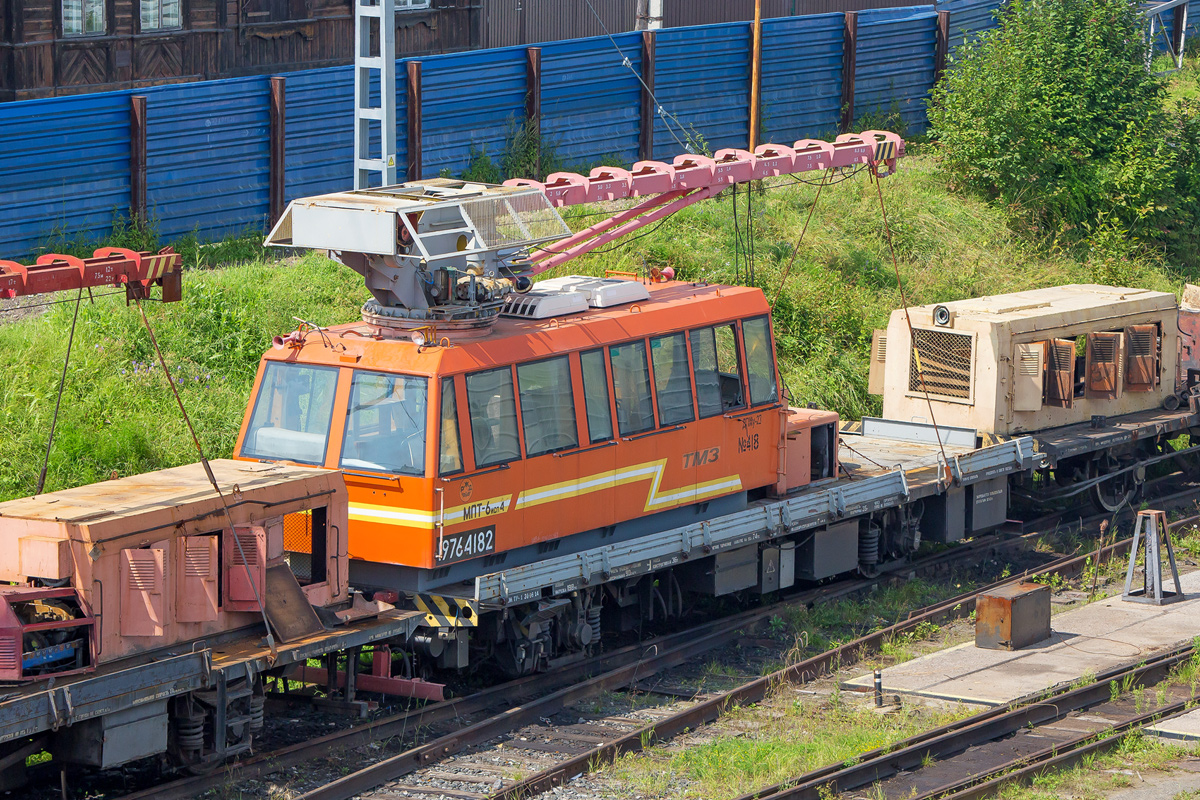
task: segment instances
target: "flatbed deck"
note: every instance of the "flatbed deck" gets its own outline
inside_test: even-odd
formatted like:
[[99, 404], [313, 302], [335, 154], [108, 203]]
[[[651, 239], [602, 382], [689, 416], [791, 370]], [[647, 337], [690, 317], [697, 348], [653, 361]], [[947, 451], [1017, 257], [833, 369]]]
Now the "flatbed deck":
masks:
[[865, 420], [842, 432], [840, 455], [846, 459], [845, 477], [825, 480], [782, 498], [763, 499], [738, 512], [634, 539], [477, 577], [473, 600], [495, 607], [541, 599], [545, 590], [557, 595], [610, 581], [642, 575], [694, 559], [850, 519], [979, 482], [1033, 469], [1036, 462], [1032, 438], [1021, 437], [977, 448], [975, 430], [943, 428], [938, 431], [942, 446], [930, 426], [879, 420]]
[[104, 664], [92, 673], [0, 688], [0, 744], [216, 685], [223, 678], [226, 682], [263, 673], [270, 669], [303, 662], [312, 657], [412, 634], [425, 620], [422, 612], [396, 609], [276, 647], [276, 657], [273, 661], [261, 629], [239, 631], [222, 638], [179, 645]]
[[1046, 430], [1031, 434], [1038, 452], [1044, 455], [1050, 468], [1055, 467], [1060, 460], [1101, 450], [1133, 443], [1137, 441], [1200, 426], [1200, 414], [1188, 408], [1181, 408], [1176, 410], [1154, 409], [1106, 419], [1103, 424], [1095, 427], [1090, 423], [1082, 423]]

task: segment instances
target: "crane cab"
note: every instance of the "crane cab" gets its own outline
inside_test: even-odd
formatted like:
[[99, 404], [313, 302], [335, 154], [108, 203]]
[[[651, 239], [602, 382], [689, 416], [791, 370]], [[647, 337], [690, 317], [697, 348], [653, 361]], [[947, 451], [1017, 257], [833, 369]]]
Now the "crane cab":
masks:
[[[505, 314], [481, 336], [440, 338], [431, 330], [412, 337], [386, 337], [362, 322], [292, 337], [263, 358], [236, 449], [237, 457], [340, 468], [349, 491], [351, 576], [356, 584], [412, 591], [435, 588], [496, 570], [733, 512], [783, 485], [781, 439], [816, 426], [837, 427], [822, 415], [788, 415], [780, 394], [768, 306], [760, 290], [678, 282], [649, 285], [613, 279], [570, 278], [538, 284], [534, 292], [512, 298]], [[801, 485], [831, 474], [832, 461], [806, 469], [787, 485]], [[821, 432], [811, 451], [829, 459], [828, 431]], [[304, 553], [303, 536], [286, 544], [291, 552]]]

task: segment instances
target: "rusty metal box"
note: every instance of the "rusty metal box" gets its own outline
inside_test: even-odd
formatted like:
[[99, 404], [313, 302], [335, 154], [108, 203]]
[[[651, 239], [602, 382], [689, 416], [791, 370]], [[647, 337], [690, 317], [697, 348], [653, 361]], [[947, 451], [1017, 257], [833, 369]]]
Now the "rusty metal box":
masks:
[[989, 649], [1016, 650], [1050, 638], [1050, 610], [1051, 590], [1049, 586], [1033, 583], [1015, 583], [998, 588], [980, 596], [976, 603], [976, 647]]

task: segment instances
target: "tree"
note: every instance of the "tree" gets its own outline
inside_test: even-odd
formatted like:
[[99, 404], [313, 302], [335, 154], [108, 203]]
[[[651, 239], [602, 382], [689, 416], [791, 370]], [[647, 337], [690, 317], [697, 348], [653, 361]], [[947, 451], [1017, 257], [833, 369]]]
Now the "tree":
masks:
[[[1123, 0], [1010, 0], [997, 28], [958, 49], [945, 76], [933, 92], [929, 116], [943, 165], [956, 184], [1002, 201], [1013, 210], [1015, 219], [1041, 234], [1085, 233], [1105, 225], [1154, 238], [1166, 228], [1196, 219], [1195, 181], [1179, 180], [1189, 157], [1174, 136], [1188, 128], [1164, 110], [1165, 83], [1147, 70], [1145, 22], [1136, 4]], [[1191, 198], [1178, 195], [1180, 185], [1191, 186]]]

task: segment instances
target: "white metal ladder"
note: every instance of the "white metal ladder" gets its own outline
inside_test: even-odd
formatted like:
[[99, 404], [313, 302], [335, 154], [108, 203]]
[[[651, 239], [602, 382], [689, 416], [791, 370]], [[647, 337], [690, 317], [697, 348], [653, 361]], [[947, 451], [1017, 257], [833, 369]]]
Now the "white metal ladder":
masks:
[[[395, 0], [354, 0], [355, 22], [354, 94], [355, 98], [354, 185], [355, 190], [371, 187], [371, 173], [381, 174], [381, 185], [387, 186], [397, 184], [397, 156], [395, 10]], [[370, 149], [372, 126], [376, 122], [380, 125], [381, 153], [379, 158], [372, 158]], [[379, 73], [380, 106], [371, 106], [371, 84], [374, 73]], [[378, 40], [378, 55], [372, 55], [371, 42], [373, 32]]]

